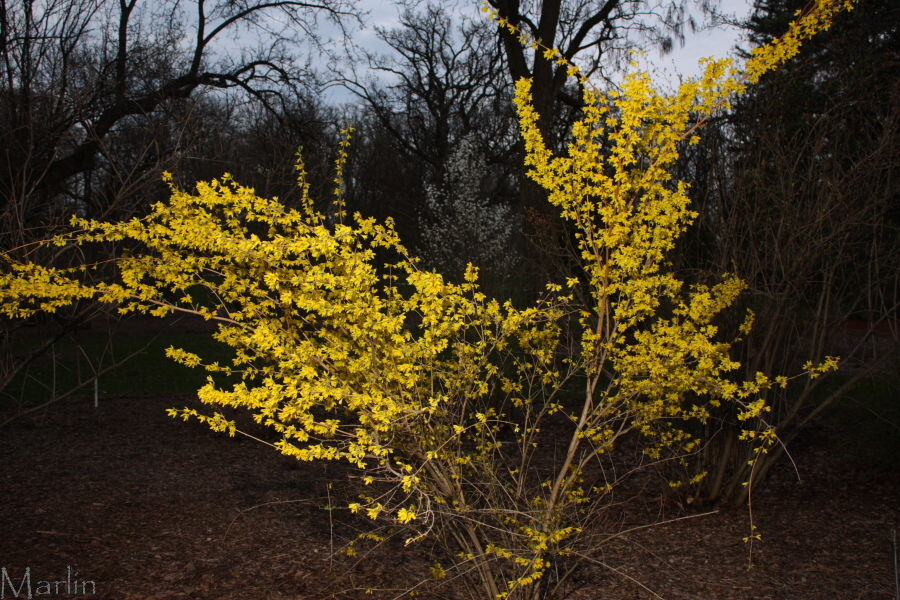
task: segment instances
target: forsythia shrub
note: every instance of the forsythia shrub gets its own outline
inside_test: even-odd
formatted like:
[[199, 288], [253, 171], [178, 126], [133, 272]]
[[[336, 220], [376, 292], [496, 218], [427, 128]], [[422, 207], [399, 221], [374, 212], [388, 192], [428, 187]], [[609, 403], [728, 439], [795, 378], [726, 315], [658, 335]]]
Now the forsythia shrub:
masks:
[[[517, 83], [516, 96], [530, 173], [576, 230], [583, 276], [549, 286], [541, 301], [523, 310], [480, 293], [477, 270], [469, 266], [460, 285], [420, 268], [401, 244], [391, 224], [345, 214], [340, 189], [347, 144], [342, 144], [332, 217], [314, 210], [300, 159], [301, 209], [289, 209], [276, 199], [265, 199], [227, 177], [197, 185], [195, 194], [176, 189], [144, 218], [117, 223], [72, 219], [78, 230], [47, 242], [61, 246], [119, 242], [130, 249], [116, 258], [114, 280], [93, 281], [98, 264], [61, 269], [9, 261], [0, 279], [0, 307], [8, 318], [24, 318], [86, 299], [118, 305], [122, 313], [192, 313], [219, 324], [214, 337], [235, 351], [230, 364], [205, 364], [200, 356], [171, 347], [167, 353], [178, 362], [239, 378], [236, 384], [218, 386], [212, 376], [198, 395], [208, 406], [242, 408], [277, 434], [277, 449], [300, 460], [345, 460], [361, 469], [370, 490], [348, 508], [405, 535], [408, 544], [430, 536], [441, 543], [443, 559], [430, 569], [434, 579], [461, 577], [484, 598], [552, 598], [577, 564], [590, 560], [614, 531], [603, 518], [617, 487], [645, 466], [693, 453], [703, 441], [689, 434], [690, 425], [708, 419], [710, 407], [733, 402], [761, 453], [775, 441], [761, 392], [788, 379], [759, 373], [752, 381], [735, 381], [729, 340], [719, 340], [713, 320], [742, 291], [742, 282], [728, 275], [716, 286], [686, 286], [667, 269], [666, 255], [694, 218], [685, 186], [669, 174], [682, 144], [691, 142], [703, 120], [747, 84], [794, 54], [801, 40], [828, 26], [834, 14], [850, 5], [821, 0], [798, 19], [784, 38], [754, 52], [741, 74], [728, 60], [708, 60], [703, 77], [686, 83], [673, 96], [658, 95], [646, 74], [630, 74], [620, 91], [601, 94], [586, 86], [584, 118], [573, 126], [567, 156], [553, 156], [540, 137], [527, 79]], [[221, 413], [182, 409], [171, 414], [203, 421], [234, 436], [238, 426]], [[638, 459], [623, 466], [617, 452], [638, 448]], [[525, 42], [554, 60], [559, 53], [524, 37]], [[591, 302], [576, 305], [576, 285]], [[830, 362], [809, 368], [812, 375], [832, 366]]]

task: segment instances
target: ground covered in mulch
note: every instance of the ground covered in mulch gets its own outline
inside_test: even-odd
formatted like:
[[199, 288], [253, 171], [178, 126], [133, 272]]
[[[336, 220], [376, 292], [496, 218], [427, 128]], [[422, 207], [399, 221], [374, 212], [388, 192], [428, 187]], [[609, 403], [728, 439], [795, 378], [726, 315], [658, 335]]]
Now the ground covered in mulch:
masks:
[[[0, 429], [0, 565], [17, 584], [28, 567], [33, 582], [67, 580], [93, 581], [96, 597], [64, 584], [49, 597], [93, 597], [114, 600], [177, 598], [255, 600], [395, 597], [383, 588], [401, 586], [426, 573], [429, 564], [420, 546], [384, 545], [354, 561], [333, 554], [366, 525], [339, 508], [357, 484], [354, 474], [340, 467], [296, 463], [255, 442], [212, 433], [199, 424], [174, 421], [164, 414], [164, 408], [184, 405], [191, 400], [118, 398], [102, 400], [98, 410], [87, 402], [71, 402]], [[747, 510], [726, 511], [639, 530], [616, 541], [602, 555], [606, 566], [592, 565], [580, 574], [568, 598], [618, 600], [642, 598], [839, 600], [895, 598], [895, 579], [891, 535], [900, 520], [900, 477], [894, 472], [851, 465], [834, 456], [834, 447], [809, 443], [794, 455], [806, 480], [798, 484], [785, 469], [754, 500], [754, 517], [765, 539], [754, 547], [753, 569], [747, 569], [748, 548], [740, 539], [748, 533]], [[467, 597], [450, 591], [439, 597], [451, 599]], [[364, 587], [377, 588], [371, 596], [361, 592]]]

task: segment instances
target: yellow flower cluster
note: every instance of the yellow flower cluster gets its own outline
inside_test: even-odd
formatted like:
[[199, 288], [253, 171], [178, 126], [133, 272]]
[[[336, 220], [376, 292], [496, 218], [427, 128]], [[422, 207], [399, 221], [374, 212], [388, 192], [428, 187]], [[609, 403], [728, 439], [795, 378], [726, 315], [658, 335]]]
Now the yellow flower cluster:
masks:
[[[549, 199], [573, 225], [593, 303], [582, 311], [582, 367], [589, 374], [606, 369], [611, 373], [593, 409], [572, 420], [579, 425], [578, 435], [604, 452], [619, 432], [610, 422], [629, 414], [633, 427], [656, 440], [645, 452], [658, 459], [666, 448], [687, 452], [698, 443], [677, 424], [710, 417], [709, 409], [724, 401], [740, 403], [739, 418], [745, 421], [762, 417], [769, 410], [763, 398], [747, 399], [775, 385], [786, 386], [786, 377], [771, 379], [761, 373], [755, 381], [735, 385], [730, 374], [740, 366], [729, 358], [730, 343], [718, 341], [713, 318], [732, 303], [744, 287], [738, 279], [726, 275], [723, 282], [712, 287], [699, 285], [688, 290], [666, 267], [666, 255], [696, 216], [690, 209], [686, 183], [675, 180], [670, 172], [685, 142], [695, 143], [697, 130], [712, 112], [724, 106], [750, 82], [795, 55], [802, 41], [828, 27], [837, 12], [852, 8], [852, 2], [820, 0], [793, 23], [785, 36], [755, 51], [741, 72], [728, 60], [705, 60], [705, 71], [701, 78], [684, 83], [674, 95], [659, 94], [646, 73], [630, 72], [621, 89], [604, 94], [588, 86], [584, 94], [584, 117], [573, 125], [566, 155], [556, 157], [544, 143], [531, 100], [531, 81], [522, 79], [516, 85], [515, 101], [518, 108], [530, 177], [547, 190]], [[833, 359], [820, 366], [806, 366], [811, 376], [835, 367]], [[519, 32], [513, 25], [486, 7], [500, 27]], [[753, 314], [749, 314], [741, 333], [748, 332]], [[771, 443], [771, 436], [755, 436]]]

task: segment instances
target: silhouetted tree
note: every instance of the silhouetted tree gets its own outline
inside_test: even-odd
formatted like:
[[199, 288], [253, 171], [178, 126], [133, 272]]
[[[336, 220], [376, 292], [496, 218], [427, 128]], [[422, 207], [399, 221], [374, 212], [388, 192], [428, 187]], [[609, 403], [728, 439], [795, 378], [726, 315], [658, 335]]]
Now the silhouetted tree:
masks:
[[[821, 379], [810, 381], [803, 389], [772, 391], [774, 411], [770, 418], [786, 443], [862, 377], [890, 367], [898, 346], [897, 316], [900, 303], [900, 252], [897, 205], [900, 198], [900, 146], [898, 140], [900, 77], [898, 27], [900, 12], [894, 3], [874, 0], [840, 17], [831, 30], [812, 40], [794, 60], [756, 85], [701, 143], [688, 167], [701, 214], [693, 253], [685, 258], [686, 264], [715, 272], [734, 271], [748, 283], [747, 305], [757, 313], [756, 325], [738, 356], [749, 374], [759, 371], [790, 373], [799, 371], [804, 362], [821, 360], [827, 354], [841, 354], [846, 368], [843, 384], [826, 392]], [[699, 493], [707, 501], [742, 501], [747, 493], [746, 480], [761, 481], [782, 452], [779, 446], [750, 472], [746, 465], [749, 447], [737, 438], [740, 427], [733, 414], [721, 414], [720, 431], [700, 461], [710, 473]], [[782, 34], [795, 11], [804, 6], [800, 1], [760, 0], [746, 26], [754, 46]]]

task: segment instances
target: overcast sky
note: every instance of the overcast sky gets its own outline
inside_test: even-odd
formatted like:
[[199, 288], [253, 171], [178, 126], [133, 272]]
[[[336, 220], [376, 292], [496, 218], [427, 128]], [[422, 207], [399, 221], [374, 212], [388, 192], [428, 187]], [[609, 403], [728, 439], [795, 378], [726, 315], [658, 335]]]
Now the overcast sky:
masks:
[[[741, 33], [737, 28], [723, 25], [715, 28], [686, 33], [686, 38], [683, 46], [677, 44], [673, 51], [665, 55], [656, 50], [649, 50], [644, 59], [645, 67], [653, 73], [655, 80], [675, 86], [679, 78], [699, 75], [698, 59], [708, 56], [723, 56], [731, 53]], [[398, 24], [398, 7], [389, 0], [358, 0], [357, 4], [360, 9], [367, 12], [362, 29], [354, 33], [353, 42], [370, 50], [386, 52], [385, 46], [378, 40], [375, 27], [390, 28]], [[752, 0], [720, 0], [720, 11], [727, 16], [741, 20], [749, 16], [752, 6]], [[447, 4], [452, 4], [460, 9], [478, 13], [479, 0], [443, 0]], [[331, 88], [327, 93], [330, 100], [338, 103], [353, 100], [352, 95], [340, 88]]]
[[[742, 31], [735, 27], [721, 25], [714, 28], [693, 33], [687, 32], [684, 46], [677, 46], [669, 55], [661, 56], [656, 50], [648, 53], [647, 59], [658, 68], [665, 71], [664, 75], [672, 81], [677, 81], [678, 74], [685, 78], [701, 74], [698, 64], [699, 59], [710, 56], [720, 57], [728, 55], [733, 51], [735, 45], [741, 42]], [[719, 5], [722, 13], [734, 20], [743, 20], [750, 16], [753, 2], [748, 0], [722, 0]]]

